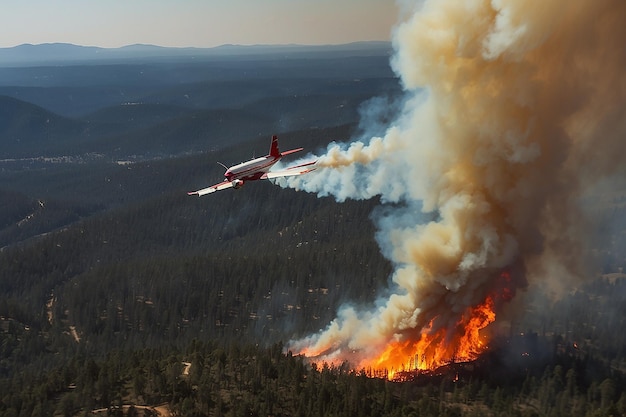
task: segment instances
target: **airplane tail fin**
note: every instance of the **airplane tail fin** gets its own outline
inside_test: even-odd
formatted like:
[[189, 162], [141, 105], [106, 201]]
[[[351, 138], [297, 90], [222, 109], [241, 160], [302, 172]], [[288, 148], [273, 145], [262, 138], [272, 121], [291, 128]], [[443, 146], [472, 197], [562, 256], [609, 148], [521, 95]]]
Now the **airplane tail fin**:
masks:
[[275, 135], [273, 135], [272, 138], [270, 150], [269, 154], [271, 157], [280, 158], [289, 154], [303, 150], [303, 148], [291, 149], [293, 150], [286, 151], [281, 153], [278, 146], [278, 137]]
[[272, 135], [271, 143], [269, 155], [273, 157], [277, 157], [277, 158], [281, 157], [281, 154], [279, 150], [278, 143], [278, 138], [276, 135]]

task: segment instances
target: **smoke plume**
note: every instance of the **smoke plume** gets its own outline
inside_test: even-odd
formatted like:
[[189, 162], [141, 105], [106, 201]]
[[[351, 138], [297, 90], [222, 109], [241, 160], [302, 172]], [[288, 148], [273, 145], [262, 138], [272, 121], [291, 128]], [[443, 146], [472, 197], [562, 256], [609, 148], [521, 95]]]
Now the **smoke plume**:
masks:
[[[316, 172], [289, 179], [288, 186], [344, 200], [380, 197], [384, 205], [377, 215], [378, 243], [395, 268], [388, 293], [369, 309], [343, 308], [323, 332], [290, 343], [292, 351], [329, 360], [349, 359], [361, 365], [384, 355], [390, 345], [415, 347], [427, 335], [434, 336], [420, 350], [446, 346], [448, 357], [455, 356], [476, 308], [490, 300], [495, 311], [519, 289], [561, 271], [560, 277], [580, 274], [581, 240], [586, 224], [577, 203], [584, 190], [615, 172], [624, 157], [626, 125], [626, 2], [619, 0], [582, 1], [548, 0], [422, 0], [394, 32], [395, 53], [392, 62], [407, 94], [402, 111], [382, 136], [346, 144], [333, 143], [319, 159]], [[490, 317], [478, 315], [487, 325]]]

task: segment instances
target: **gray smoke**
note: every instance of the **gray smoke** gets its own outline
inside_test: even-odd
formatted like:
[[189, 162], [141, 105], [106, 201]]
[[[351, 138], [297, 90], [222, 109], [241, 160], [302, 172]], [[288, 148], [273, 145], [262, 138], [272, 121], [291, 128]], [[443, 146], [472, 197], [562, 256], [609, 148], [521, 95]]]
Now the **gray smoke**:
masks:
[[[288, 179], [288, 187], [334, 197], [338, 200], [380, 197], [383, 203], [396, 203], [381, 210], [377, 218], [378, 238], [382, 251], [395, 265], [390, 291], [371, 308], [343, 308], [324, 331], [290, 343], [291, 350], [328, 360], [350, 359], [365, 365], [396, 366], [401, 357], [444, 349], [452, 357], [468, 337], [467, 326], [475, 309], [504, 288], [511, 296], [520, 286], [554, 277], [575, 276], [581, 271], [582, 238], [587, 224], [578, 203], [583, 192], [599, 181], [615, 174], [624, 157], [626, 125], [626, 1], [614, 0], [572, 2], [563, 0], [478, 0], [474, 1], [434, 0], [417, 3], [411, 15], [395, 30], [393, 67], [400, 77], [407, 96], [397, 119], [377, 136], [345, 144], [332, 143], [319, 159], [316, 172]], [[398, 346], [397, 353], [389, 353], [389, 346]]]

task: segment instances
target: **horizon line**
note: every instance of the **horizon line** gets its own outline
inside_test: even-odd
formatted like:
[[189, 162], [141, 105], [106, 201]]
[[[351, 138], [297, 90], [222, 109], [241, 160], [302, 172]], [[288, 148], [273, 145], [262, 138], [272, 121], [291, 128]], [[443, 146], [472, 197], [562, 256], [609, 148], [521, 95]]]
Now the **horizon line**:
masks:
[[111, 47], [105, 46], [77, 44], [70, 42], [53, 42], [31, 43], [27, 42], [11, 46], [0, 46], [0, 49], [10, 49], [22, 47], [51, 46], [56, 45], [71, 46], [87, 48], [108, 49], [112, 50], [138, 46], [159, 48], [168, 49], [212, 49], [224, 47], [328, 47], [370, 43], [391, 44], [391, 40], [361, 40], [357, 41], [334, 43], [321, 43], [317, 44], [293, 43], [270, 43], [246, 44], [228, 43], [211, 46], [169, 46], [147, 43], [134, 43]]

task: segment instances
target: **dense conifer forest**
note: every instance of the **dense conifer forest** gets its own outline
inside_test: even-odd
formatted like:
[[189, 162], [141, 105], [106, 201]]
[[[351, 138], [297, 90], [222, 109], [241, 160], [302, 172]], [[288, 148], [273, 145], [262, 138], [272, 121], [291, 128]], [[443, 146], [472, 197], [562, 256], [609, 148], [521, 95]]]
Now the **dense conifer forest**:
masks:
[[[626, 325], [625, 224], [624, 197], [616, 194], [595, 208], [603, 219], [601, 235], [593, 249], [598, 268], [586, 281], [556, 297], [528, 288], [522, 314], [493, 336], [490, 349], [475, 362], [452, 364], [436, 371], [409, 374], [404, 380], [390, 381], [372, 369], [356, 369], [350, 364], [315, 363], [288, 351], [289, 341], [324, 329], [344, 303], [371, 304], [388, 285], [392, 268], [376, 243], [376, 200], [340, 202], [261, 181], [204, 198], [188, 197], [185, 192], [220, 181], [224, 171], [216, 162], [231, 164], [265, 153], [272, 133], [278, 133], [284, 149], [303, 146], [306, 154], [372, 131], [360, 118], [363, 102], [379, 96], [392, 109], [400, 88], [388, 65], [388, 49], [316, 54], [307, 58], [301, 51], [278, 62], [263, 55], [186, 61], [118, 63], [1, 69], [0, 74], [0, 257], [0, 416], [383, 416], [595, 416], [626, 415], [626, 335], [621, 331]], [[53, 71], [59, 84], [41, 85], [39, 75]], [[383, 125], [388, 114], [381, 113], [369, 125]], [[151, 75], [138, 81], [138, 71]]]

